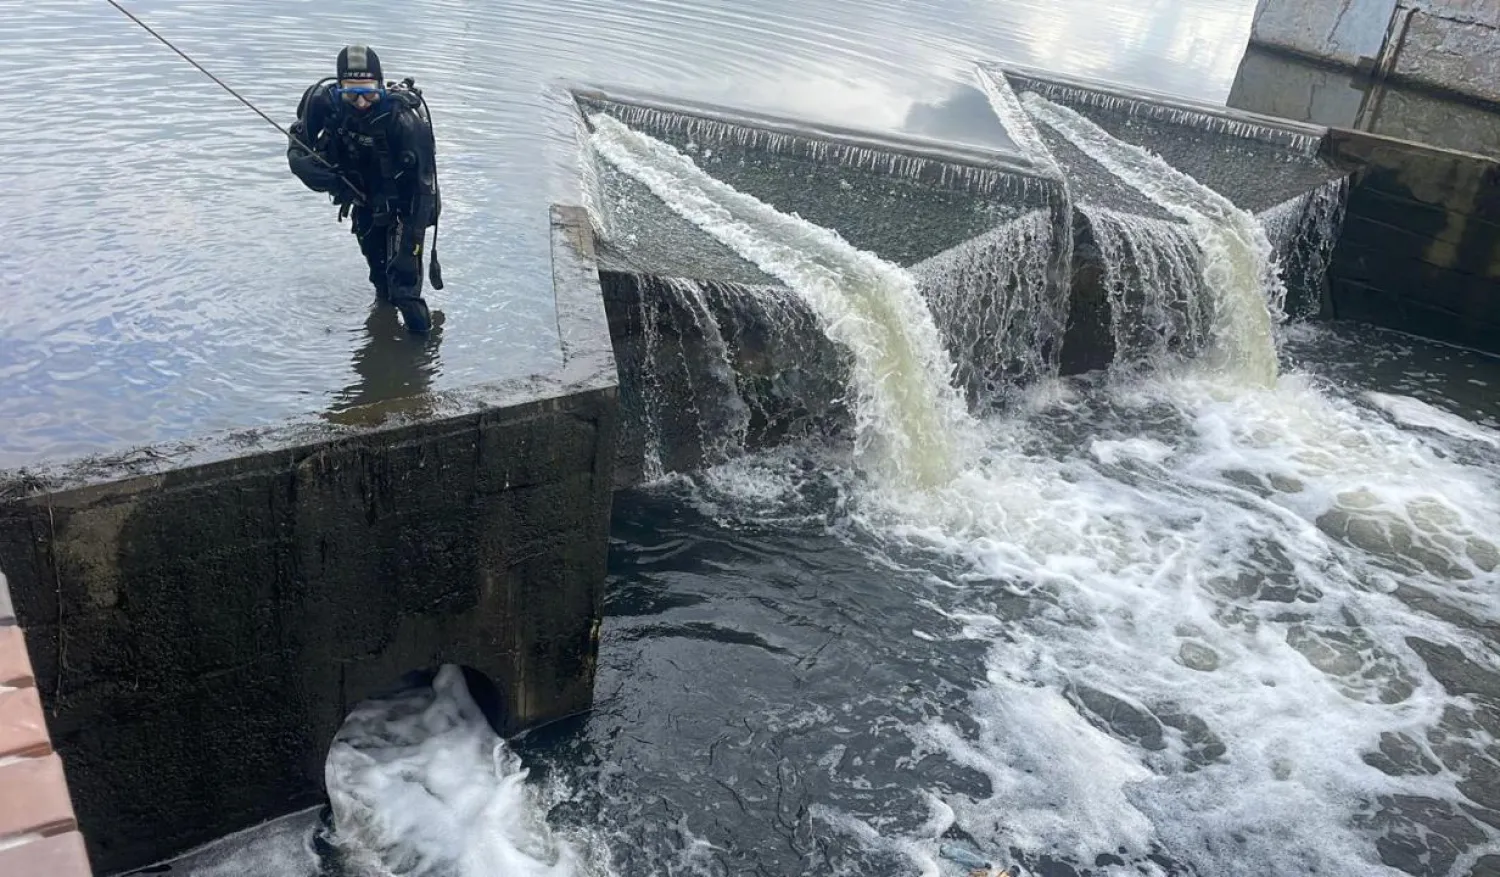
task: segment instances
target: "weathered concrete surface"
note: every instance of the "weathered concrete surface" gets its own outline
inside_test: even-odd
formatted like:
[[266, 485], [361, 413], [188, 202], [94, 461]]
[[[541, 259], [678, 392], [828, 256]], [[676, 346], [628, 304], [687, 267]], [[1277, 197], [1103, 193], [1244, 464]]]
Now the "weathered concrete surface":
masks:
[[1389, 72], [1393, 77], [1447, 88], [1489, 101], [1500, 102], [1500, 4], [1487, 0], [1418, 0], [1401, 4], [1392, 38], [1395, 48], [1390, 54]]
[[1396, 10], [1397, 0], [1260, 0], [1252, 26], [1251, 43], [1283, 49], [1326, 59], [1350, 67], [1358, 66], [1362, 61], [1372, 62], [1380, 53], [1388, 26]]
[[1500, 5], [1490, 0], [1260, 0], [1252, 29], [1250, 47], [1288, 52], [1391, 80], [1411, 83], [1485, 101], [1500, 102]]
[[370, 411], [361, 426], [295, 425], [12, 477], [0, 485], [0, 561], [27, 636], [57, 749], [66, 760], [77, 814], [96, 867], [105, 873], [148, 864], [247, 825], [320, 800], [324, 754], [348, 707], [417, 669], [452, 661], [478, 669], [499, 686], [506, 732], [585, 710], [590, 704], [605, 572], [617, 412], [617, 381], [586, 220], [580, 209], [553, 208], [554, 284], [565, 365], [560, 372]]
[[1324, 154], [1353, 172], [1342, 232], [1330, 268], [1332, 316], [1366, 322], [1492, 352], [1500, 352], [1500, 162], [1482, 156], [1441, 150], [1419, 144], [1352, 131], [1334, 130], [1325, 141]]

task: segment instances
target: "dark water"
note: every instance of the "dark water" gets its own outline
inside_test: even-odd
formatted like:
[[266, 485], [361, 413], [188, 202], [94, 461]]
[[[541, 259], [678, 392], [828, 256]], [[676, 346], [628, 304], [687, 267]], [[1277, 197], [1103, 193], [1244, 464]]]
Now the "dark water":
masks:
[[[544, 776], [564, 774], [571, 796], [554, 804], [548, 819], [607, 839], [616, 874], [960, 874], [936, 854], [943, 841], [964, 843], [1027, 874], [1343, 874], [1494, 875], [1500, 872], [1500, 766], [1489, 743], [1500, 729], [1500, 658], [1494, 504], [1467, 505], [1455, 485], [1493, 489], [1500, 448], [1495, 396], [1500, 360], [1354, 325], [1293, 327], [1284, 352], [1285, 386], [1259, 400], [1219, 404], [1081, 378], [1070, 401], [1033, 412], [1028, 440], [1009, 451], [1060, 465], [1053, 474], [1086, 487], [1093, 509], [1034, 509], [1065, 529], [1096, 530], [1095, 517], [1139, 513], [1143, 530], [1196, 532], [1173, 549], [1235, 573], [1233, 582], [1190, 564], [1133, 569], [1106, 556], [1120, 546], [1030, 538], [1025, 524], [1011, 530], [1038, 567], [990, 573], [952, 548], [973, 536], [898, 538], [865, 515], [839, 454], [806, 447], [691, 479], [675, 479], [618, 495], [597, 707], [589, 718], [524, 740], [520, 752]], [[1215, 434], [1259, 422], [1301, 433], [1280, 447], [1294, 457], [1338, 448], [1384, 506], [1412, 490], [1403, 463], [1433, 454], [1456, 463], [1430, 490], [1481, 516], [1492, 555], [1464, 573], [1356, 539], [1315, 514], [1330, 554], [1311, 567], [1293, 560], [1304, 507], [1267, 458]], [[1159, 479], [1098, 447], [1145, 442], [1177, 448], [1177, 475]], [[1338, 423], [1413, 446], [1385, 456], [1331, 436], [1314, 399], [1326, 399]], [[1454, 618], [1477, 635], [1455, 659], [1434, 616]], [[1235, 628], [1264, 664], [1208, 641]], [[1334, 487], [1340, 476], [1312, 463], [1302, 492]], [[1181, 677], [1151, 662], [1158, 634], [1166, 637]], [[1384, 568], [1401, 598], [1384, 603], [1368, 578]], [[1147, 770], [1124, 781], [1117, 746]], [[1428, 788], [1429, 795], [1395, 792], [1390, 777]], [[1211, 594], [1218, 604], [1210, 614], [1182, 607]], [[1431, 408], [1380, 405], [1393, 397], [1424, 400]], [[1341, 660], [1329, 656], [1350, 642], [1363, 643]], [[1132, 816], [1149, 819], [1133, 844]], [[1277, 647], [1301, 660], [1278, 665]], [[1223, 530], [1256, 529], [1244, 542]], [[1249, 493], [1219, 504], [1239, 484]]]
[[[327, 74], [342, 43], [365, 39], [380, 51], [388, 75], [414, 75], [427, 92], [437, 128], [445, 203], [441, 245], [447, 288], [430, 298], [449, 320], [439, 340], [414, 351], [367, 324], [372, 302], [354, 241], [324, 199], [302, 188], [285, 170], [283, 138], [267, 124], [102, 0], [6, 0], [0, 72], [12, 85], [0, 123], [0, 229], [8, 242], [0, 258], [8, 289], [0, 316], [0, 466], [272, 422], [415, 392], [548, 369], [558, 362], [546, 247], [548, 202], [575, 199], [574, 133], [554, 86], [560, 79], [615, 83], [872, 129], [982, 142], [1000, 135], [970, 72], [975, 59], [1011, 60], [1213, 100], [1225, 98], [1248, 32], [1252, 0], [1135, 0], [861, 2], [765, 0], [749, 3], [598, 0], [392, 3], [221, 0], [207, 5], [140, 0], [126, 7], [285, 125], [304, 86]], [[392, 381], [382, 359], [399, 363], [411, 377]], [[34, 93], [45, 93], [44, 121], [37, 121]]]
[[[1500, 359], [1357, 326], [1334, 324], [1286, 328], [1278, 387], [1230, 393], [1174, 376], [1075, 378], [986, 423], [991, 453], [930, 503], [887, 496], [851, 472], [847, 450], [823, 443], [786, 448], [617, 495], [595, 709], [515, 741], [532, 797], [496, 788], [481, 758], [404, 755], [392, 764], [406, 782], [371, 784], [366, 794], [394, 805], [391, 834], [442, 864], [410, 871], [427, 877], [488, 875], [968, 874], [941, 852], [955, 844], [1029, 876], [1286, 874], [1491, 877], [1500, 872], [1500, 643], [1493, 634], [1500, 617], [1500, 414], [1489, 388], [1500, 380]], [[196, 877], [365, 877], [378, 872], [339, 865], [310, 812], [253, 832], [163, 873]], [[515, 862], [502, 873], [472, 863]]]

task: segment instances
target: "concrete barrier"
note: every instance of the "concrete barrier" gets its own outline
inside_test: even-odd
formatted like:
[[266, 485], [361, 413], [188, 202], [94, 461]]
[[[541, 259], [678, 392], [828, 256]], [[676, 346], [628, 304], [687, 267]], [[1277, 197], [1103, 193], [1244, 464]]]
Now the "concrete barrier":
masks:
[[590, 706], [605, 573], [617, 418], [617, 379], [587, 221], [580, 208], [553, 208], [554, 285], [564, 363], [561, 372], [347, 411], [344, 424], [300, 423], [7, 475], [0, 483], [0, 568], [7, 572], [54, 742], [68, 768], [73, 803], [95, 867], [110, 872], [142, 866], [262, 820], [319, 801], [325, 749], [352, 704], [395, 683], [407, 672], [452, 661], [480, 671], [499, 688], [502, 731], [511, 732], [581, 711]]
[[1324, 156], [1352, 170], [1352, 179], [1342, 231], [1329, 269], [1332, 316], [1366, 322], [1500, 354], [1500, 163], [1494, 159], [1356, 131], [1333, 130], [1324, 142]]
[[1228, 105], [1254, 112], [1425, 143], [1433, 146], [1483, 154], [1500, 155], [1500, 114], [1491, 107], [1428, 89], [1358, 74], [1351, 70], [1252, 47], [1242, 58], [1228, 97]]

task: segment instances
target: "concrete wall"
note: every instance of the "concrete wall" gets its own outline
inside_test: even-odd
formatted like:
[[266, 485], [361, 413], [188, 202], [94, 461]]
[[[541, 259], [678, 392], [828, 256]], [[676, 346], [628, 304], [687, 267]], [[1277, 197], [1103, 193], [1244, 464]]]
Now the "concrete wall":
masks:
[[0, 489], [0, 566], [9, 575], [57, 749], [68, 765], [73, 798], [96, 868], [112, 871], [144, 865], [240, 827], [320, 800], [325, 750], [350, 706], [415, 670], [453, 661], [483, 671], [499, 688], [505, 732], [575, 713], [590, 706], [605, 573], [617, 413], [617, 381], [586, 218], [578, 210], [553, 209], [554, 282], [565, 364], [563, 371], [367, 412], [367, 426], [296, 425], [14, 477]]
[[1358, 68], [1385, 77], [1492, 102], [1500, 102], [1500, 5], [1490, 0], [1261, 0], [1252, 29], [1251, 46], [1294, 53], [1348, 68]]
[[1403, 0], [1392, 30], [1394, 50], [1391, 54], [1390, 73], [1397, 78], [1448, 88], [1490, 101], [1500, 102], [1500, 5], [1491, 0]]
[[1350, 67], [1359, 65], [1364, 58], [1372, 60], [1379, 55], [1398, 0], [1260, 0], [1252, 27], [1252, 43], [1320, 57]]
[[1500, 162], [1476, 155], [1439, 150], [1427, 146], [1359, 132], [1335, 130], [1325, 140], [1324, 155], [1354, 171], [1343, 226], [1330, 269], [1331, 316], [1362, 321], [1492, 352], [1500, 352]]

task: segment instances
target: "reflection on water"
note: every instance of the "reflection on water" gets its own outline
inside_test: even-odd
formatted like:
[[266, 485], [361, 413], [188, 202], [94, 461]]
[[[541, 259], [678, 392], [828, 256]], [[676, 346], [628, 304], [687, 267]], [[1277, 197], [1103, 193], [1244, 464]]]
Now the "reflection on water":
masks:
[[1311, 63], [1282, 53], [1257, 48], [1245, 52], [1226, 103], [1243, 110], [1324, 125], [1344, 127], [1500, 158], [1500, 113], [1476, 103], [1455, 99], [1416, 86], [1379, 82], [1345, 69]]
[[[329, 72], [340, 44], [358, 39], [375, 45], [390, 76], [415, 75], [434, 113], [445, 202], [442, 236], [447, 288], [429, 298], [450, 317], [441, 370], [430, 377], [436, 391], [559, 365], [548, 254], [548, 201], [575, 198], [574, 137], [557, 84], [562, 80], [613, 83], [873, 129], [990, 142], [1001, 135], [972, 85], [973, 59], [1002, 59], [1139, 84], [1196, 98], [1223, 100], [1248, 33], [1254, 0], [870, 0], [757, 0], [741, 3], [677, 0], [372, 0], [222, 0], [210, 6], [141, 0], [127, 7], [273, 117], [288, 123], [303, 88]], [[0, 74], [13, 81], [46, 83], [46, 124], [21, 111], [0, 114], [3, 170], [0, 266], [9, 286], [0, 325], [1, 466], [232, 427], [253, 426], [339, 405], [369, 293], [362, 260], [326, 201], [302, 188], [285, 168], [283, 136], [105, 2], [39, 1], [8, 5], [0, 46]]]
[[441, 373], [439, 354], [447, 314], [439, 310], [432, 311], [433, 327], [425, 337], [408, 332], [401, 321], [398, 309], [388, 304], [373, 304], [363, 329], [364, 343], [353, 353], [353, 368], [358, 378], [336, 393], [327, 415], [329, 420], [348, 423], [351, 410], [373, 403], [422, 396], [430, 389], [434, 378]]

